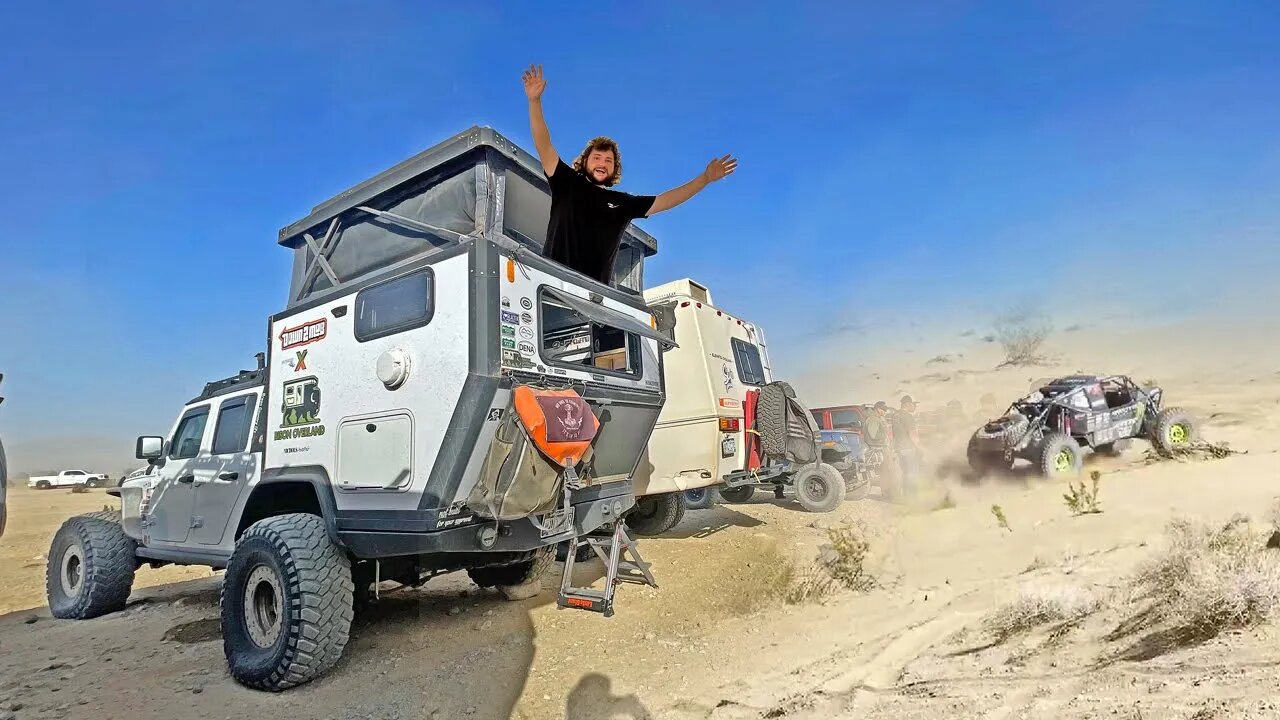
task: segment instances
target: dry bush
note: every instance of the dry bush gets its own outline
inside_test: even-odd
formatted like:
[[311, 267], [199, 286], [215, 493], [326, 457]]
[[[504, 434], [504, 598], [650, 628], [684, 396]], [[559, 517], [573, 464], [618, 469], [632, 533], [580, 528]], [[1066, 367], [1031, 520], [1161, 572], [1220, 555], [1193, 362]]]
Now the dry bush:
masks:
[[1219, 528], [1186, 520], [1176, 520], [1167, 527], [1168, 544], [1160, 553], [1141, 566], [1132, 581], [1132, 599], [1149, 603], [1143, 614], [1154, 620], [1168, 620], [1199, 637], [1209, 636], [1226, 629], [1250, 626], [1270, 620], [1280, 606], [1280, 556], [1266, 547], [1266, 533], [1255, 531], [1246, 518], [1238, 518]]
[[1029, 306], [1019, 306], [1010, 309], [996, 318], [994, 323], [995, 337], [1005, 351], [1005, 358], [1000, 367], [1040, 365], [1045, 360], [1040, 351], [1053, 329], [1052, 323], [1048, 316]]
[[829, 576], [843, 587], [856, 592], [868, 591], [878, 585], [874, 575], [867, 566], [870, 547], [863, 527], [846, 525], [827, 529], [829, 544], [821, 548], [818, 563], [825, 569]]
[[983, 628], [1001, 641], [1019, 633], [1052, 623], [1075, 623], [1097, 610], [1101, 605], [1100, 599], [1087, 588], [1072, 585], [1060, 586], [1024, 585], [1014, 601], [987, 615], [983, 621]]
[[1086, 514], [1102, 513], [1098, 500], [1098, 488], [1101, 476], [1100, 472], [1095, 470], [1090, 473], [1091, 483], [1091, 489], [1086, 487], [1082, 480], [1078, 489], [1073, 483], [1069, 482], [1069, 492], [1064, 494], [1065, 503], [1075, 516]]
[[1144, 460], [1147, 465], [1167, 460], [1196, 460], [1221, 459], [1236, 454], [1246, 454], [1248, 451], [1240, 451], [1231, 449], [1228, 443], [1212, 443], [1204, 441], [1197, 441], [1174, 447], [1172, 451], [1166, 450], [1154, 443], [1146, 452]]
[[745, 584], [747, 609], [752, 610], [779, 603], [800, 604], [821, 602], [836, 592], [838, 586], [829, 573], [816, 562], [799, 569], [793, 560], [774, 547], [761, 553], [759, 566], [761, 570], [753, 575], [752, 582]]

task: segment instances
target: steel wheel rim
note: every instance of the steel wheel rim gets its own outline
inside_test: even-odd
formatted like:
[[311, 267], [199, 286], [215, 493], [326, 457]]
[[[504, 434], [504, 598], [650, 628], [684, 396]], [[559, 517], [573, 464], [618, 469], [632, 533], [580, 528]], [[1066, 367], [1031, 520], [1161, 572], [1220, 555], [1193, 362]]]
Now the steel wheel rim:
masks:
[[258, 647], [271, 648], [279, 638], [283, 624], [283, 594], [278, 575], [267, 565], [258, 565], [251, 571], [244, 593], [244, 615], [248, 632], [251, 639]]
[[68, 547], [64, 552], [60, 561], [60, 583], [65, 594], [70, 597], [75, 597], [79, 592], [84, 582], [84, 564], [83, 551], [79, 544], [75, 543]]
[[825, 499], [828, 493], [828, 489], [825, 482], [819, 477], [815, 476], [811, 476], [805, 480], [804, 486], [807, 495], [812, 499], [816, 501], [820, 501]]
[[1189, 438], [1189, 433], [1185, 425], [1181, 423], [1174, 423], [1169, 429], [1168, 434], [1168, 438], [1171, 444], [1183, 444], [1187, 442]]

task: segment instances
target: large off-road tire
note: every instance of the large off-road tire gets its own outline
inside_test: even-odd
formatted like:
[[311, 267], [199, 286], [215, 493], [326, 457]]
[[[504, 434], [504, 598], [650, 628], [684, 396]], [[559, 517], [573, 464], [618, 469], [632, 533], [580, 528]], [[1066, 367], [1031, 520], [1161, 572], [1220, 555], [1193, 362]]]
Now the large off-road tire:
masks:
[[1171, 407], [1161, 410], [1155, 419], [1152, 442], [1167, 453], [1171, 453], [1194, 442], [1199, 439], [1199, 431], [1198, 424], [1188, 412], [1178, 407]]
[[61, 619], [89, 619], [123, 609], [129, 596], [137, 567], [135, 541], [127, 536], [119, 524], [98, 517], [75, 516], [64, 522], [54, 537], [48, 557], [46, 573], [46, 591], [51, 614]]
[[626, 515], [625, 524], [638, 536], [657, 536], [677, 525], [683, 518], [685, 511], [683, 492], [671, 492], [637, 498], [634, 509]]
[[535, 550], [533, 558], [505, 565], [471, 568], [467, 570], [468, 575], [477, 586], [484, 588], [521, 586], [540, 580], [554, 563], [556, 559], [556, 547], [548, 545]]
[[751, 500], [755, 493], [756, 487], [752, 485], [744, 485], [731, 488], [722, 488], [718, 490], [719, 498], [727, 503], [734, 504], [740, 504], [745, 503]]
[[1073, 437], [1057, 432], [1052, 432], [1046, 435], [1040, 449], [1038, 460], [1038, 466], [1042, 474], [1049, 478], [1066, 477], [1078, 474], [1081, 470], [1083, 465], [1083, 450]]
[[1000, 440], [1006, 448], [1010, 446], [1020, 438], [1026, 430], [1029, 424], [1028, 418], [1017, 412], [1011, 412], [1003, 416], [988, 422], [976, 430], [973, 437], [989, 441], [994, 440]]
[[766, 385], [760, 389], [756, 417], [756, 429], [759, 433], [761, 448], [766, 455], [772, 457], [781, 457], [786, 455], [788, 435], [785, 419], [787, 402], [787, 391], [790, 387], [785, 383], [777, 382]]
[[713, 486], [708, 486], [684, 491], [684, 502], [686, 509], [693, 510], [699, 510], [708, 509], [714, 506], [717, 501], [717, 489]]
[[1113, 442], [1099, 445], [1094, 448], [1094, 452], [1100, 455], [1111, 457], [1119, 457], [1131, 444], [1131, 439], [1122, 439]]
[[1001, 472], [1006, 472], [1013, 468], [1013, 459], [1007, 459], [1003, 453], [980, 451], [977, 447], [979, 439], [976, 433], [969, 441], [966, 452], [969, 466], [975, 472], [982, 474]]
[[823, 462], [802, 467], [793, 477], [793, 485], [797, 499], [806, 511], [824, 513], [836, 510], [846, 497], [846, 488], [844, 479], [834, 467]]
[[353, 584], [350, 560], [329, 538], [323, 519], [312, 514], [287, 514], [263, 519], [250, 526], [240, 538], [225, 573], [221, 598], [221, 617], [224, 651], [232, 676], [243, 685], [263, 690], [278, 691], [311, 681], [326, 672], [339, 660], [348, 640], [353, 614]]

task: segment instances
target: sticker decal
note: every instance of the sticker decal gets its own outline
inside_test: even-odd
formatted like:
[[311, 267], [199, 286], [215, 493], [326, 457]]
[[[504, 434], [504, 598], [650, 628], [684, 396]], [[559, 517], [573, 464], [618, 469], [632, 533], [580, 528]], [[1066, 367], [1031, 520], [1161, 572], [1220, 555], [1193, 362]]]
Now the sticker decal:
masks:
[[487, 421], [497, 421], [501, 420], [503, 412], [503, 408], [495, 407], [491, 408], [488, 414]]
[[532, 338], [534, 334], [533, 329], [527, 326], [522, 326], [519, 330], [520, 336], [524, 338]]
[[514, 312], [506, 310], [501, 310], [501, 320], [503, 323], [507, 323], [515, 325], [519, 323], [519, 316]]
[[520, 316], [520, 321], [524, 324], [532, 324], [533, 320], [531, 313], [527, 312], [523, 312]]
[[526, 342], [520, 342], [518, 348], [521, 354], [528, 355], [534, 355], [535, 349], [532, 343]]
[[502, 340], [502, 347], [508, 349], [516, 349], [516, 341], [512, 338], [508, 338], [504, 337]]
[[308, 350], [295, 351], [296, 358], [294, 364], [294, 371], [297, 372], [307, 370], [306, 357]]
[[323, 318], [292, 328], [287, 328], [282, 331], [280, 337], [282, 351], [319, 341], [325, 338], [327, 334], [327, 318]]
[[520, 298], [520, 303], [521, 307], [525, 310], [531, 310], [532, 306], [532, 301], [527, 297]]
[[507, 337], [514, 337], [516, 333], [516, 329], [514, 326], [506, 325], [501, 325], [501, 335]]
[[505, 296], [501, 298], [501, 306], [504, 308], [508, 308], [511, 306], [509, 298]]
[[273, 434], [276, 441], [324, 435], [325, 429], [321, 422], [321, 391], [316, 377], [310, 376], [301, 379], [288, 382], [283, 385], [283, 398], [281, 402], [283, 417], [280, 429]]
[[723, 383], [726, 391], [730, 391], [733, 387], [733, 373], [728, 363], [722, 364]]

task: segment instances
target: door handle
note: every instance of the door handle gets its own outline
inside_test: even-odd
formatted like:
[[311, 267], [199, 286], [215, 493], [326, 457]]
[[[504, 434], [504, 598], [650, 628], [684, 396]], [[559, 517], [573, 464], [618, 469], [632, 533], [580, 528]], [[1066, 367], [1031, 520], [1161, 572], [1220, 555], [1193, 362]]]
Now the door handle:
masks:
[[179, 483], [188, 484], [193, 483], [196, 477], [192, 474], [191, 474], [178, 477], [177, 480]]
[[234, 471], [224, 472], [219, 474], [218, 479], [226, 481], [233, 481], [237, 480], [239, 476], [238, 472]]

